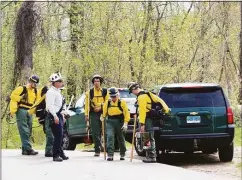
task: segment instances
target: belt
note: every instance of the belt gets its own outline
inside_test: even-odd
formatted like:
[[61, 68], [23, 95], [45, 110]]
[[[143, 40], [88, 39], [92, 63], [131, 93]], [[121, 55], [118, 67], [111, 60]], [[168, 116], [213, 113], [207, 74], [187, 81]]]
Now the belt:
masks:
[[19, 102], [19, 105], [24, 105], [32, 107], [34, 105], [26, 102]]
[[29, 110], [31, 108], [23, 107], [19, 107], [19, 109]]
[[123, 114], [119, 114], [121, 115], [115, 115], [109, 116], [108, 114], [108, 118], [111, 119], [120, 119], [124, 117]]

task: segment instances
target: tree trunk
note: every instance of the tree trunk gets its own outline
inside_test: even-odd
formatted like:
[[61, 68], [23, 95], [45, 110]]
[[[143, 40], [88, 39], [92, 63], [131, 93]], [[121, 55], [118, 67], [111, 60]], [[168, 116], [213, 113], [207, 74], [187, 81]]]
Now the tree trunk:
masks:
[[135, 81], [135, 78], [134, 65], [132, 57], [132, 36], [129, 41], [129, 60], [130, 64], [131, 78], [132, 81]]
[[145, 65], [146, 53], [146, 42], [148, 37], [148, 33], [151, 17], [152, 5], [152, 1], [151, 3], [149, 0], [148, 5], [146, 16], [146, 20], [145, 27], [143, 33], [143, 37], [142, 44], [143, 42], [143, 47], [141, 51], [141, 61], [139, 73], [138, 80], [138, 82], [141, 86], [143, 83], [143, 73]]
[[22, 6], [19, 10], [16, 21], [15, 32], [15, 64], [13, 81], [14, 83], [14, 87], [19, 79], [20, 83], [21, 84], [26, 84], [33, 68], [33, 45], [34, 37], [33, 39], [36, 22], [36, 13], [33, 9], [34, 5], [34, 2], [30, 2], [26, 1], [27, 2], [23, 2]]
[[[68, 82], [68, 86], [67, 93], [69, 100], [73, 94], [76, 98], [77, 88], [77, 83], [76, 85], [77, 79], [77, 73], [81, 73], [77, 71], [77, 69], [75, 61], [80, 60], [84, 62], [82, 53], [78, 53], [78, 49], [80, 49], [80, 43], [81, 45], [84, 34], [83, 36], [84, 29], [83, 31], [84, 21], [84, 13], [83, 8], [81, 8], [78, 2], [71, 2], [71, 8], [69, 12], [70, 22], [71, 42], [71, 48], [72, 58], [69, 64], [68, 75], [68, 79], [67, 77]], [[85, 84], [82, 84], [81, 88], [83, 92], [84, 87], [85, 89]], [[85, 79], [85, 78], [81, 77], [82, 83], [84, 83]], [[82, 50], [79, 51], [82, 52]]]

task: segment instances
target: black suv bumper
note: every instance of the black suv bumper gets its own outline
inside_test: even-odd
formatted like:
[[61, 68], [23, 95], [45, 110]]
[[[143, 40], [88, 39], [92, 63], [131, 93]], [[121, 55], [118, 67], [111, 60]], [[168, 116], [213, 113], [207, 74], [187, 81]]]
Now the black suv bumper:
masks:
[[217, 148], [226, 146], [230, 145], [233, 141], [234, 135], [234, 127], [229, 127], [227, 133], [216, 133], [196, 134], [189, 134], [169, 135], [161, 135], [156, 132], [155, 135], [156, 146], [161, 150], [170, 149], [168, 150], [183, 151], [198, 151], [210, 149], [213, 150], [217, 150]]

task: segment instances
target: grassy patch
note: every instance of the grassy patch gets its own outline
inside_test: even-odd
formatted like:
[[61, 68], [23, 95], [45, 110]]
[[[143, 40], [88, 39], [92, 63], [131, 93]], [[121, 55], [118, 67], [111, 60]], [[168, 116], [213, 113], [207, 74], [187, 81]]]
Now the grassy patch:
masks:
[[238, 163], [236, 167], [240, 169], [242, 168], [242, 162], [240, 163]]
[[241, 138], [242, 140], [241, 128], [237, 127], [236, 129], [235, 127], [235, 137], [234, 138], [235, 146], [242, 146], [241, 142], [242, 144]]

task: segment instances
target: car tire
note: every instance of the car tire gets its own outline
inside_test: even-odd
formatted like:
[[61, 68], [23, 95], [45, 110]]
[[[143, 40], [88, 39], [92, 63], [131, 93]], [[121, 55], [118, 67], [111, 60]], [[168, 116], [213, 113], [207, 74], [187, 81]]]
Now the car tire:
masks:
[[76, 148], [76, 143], [73, 142], [69, 136], [68, 133], [65, 132], [63, 135], [63, 146], [62, 144], [63, 150], [75, 150]]
[[231, 162], [233, 158], [234, 150], [234, 146], [233, 141], [230, 145], [223, 147], [219, 148], [219, 152], [218, 155], [219, 153], [219, 158], [221, 162]]
[[145, 157], [146, 155], [146, 153], [144, 149], [142, 148], [141, 147], [141, 146], [137, 140], [137, 136], [136, 138], [135, 136], [134, 141], [135, 150], [139, 157], [140, 156]]

